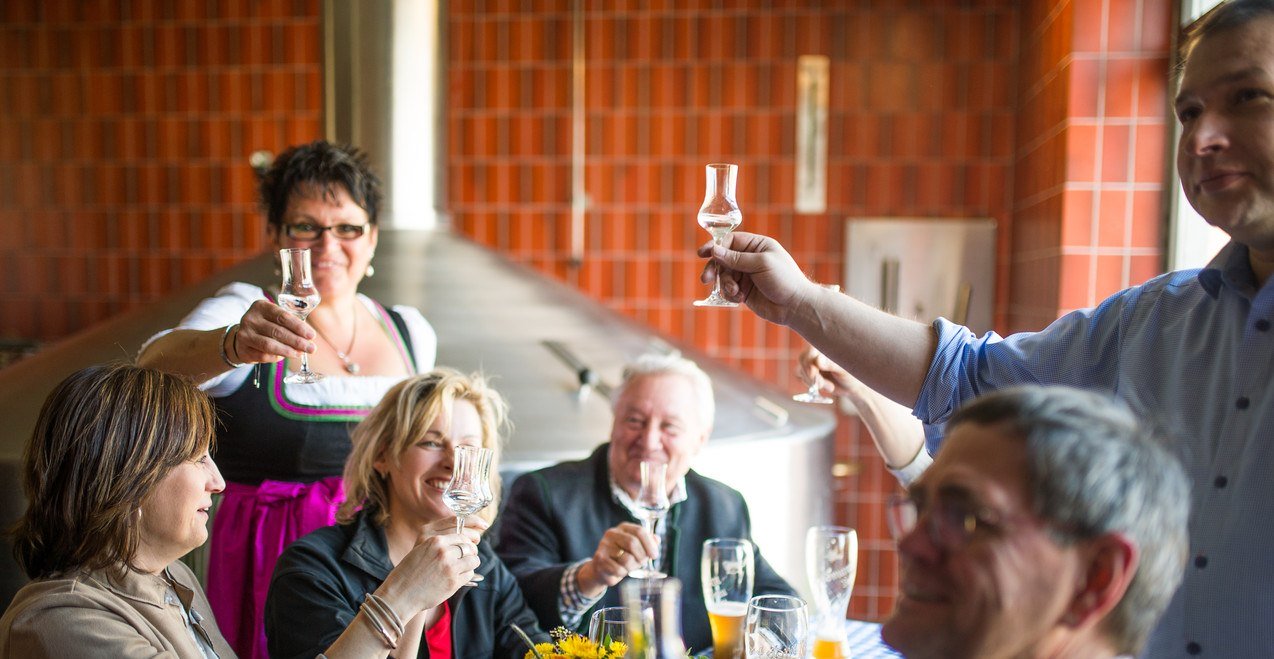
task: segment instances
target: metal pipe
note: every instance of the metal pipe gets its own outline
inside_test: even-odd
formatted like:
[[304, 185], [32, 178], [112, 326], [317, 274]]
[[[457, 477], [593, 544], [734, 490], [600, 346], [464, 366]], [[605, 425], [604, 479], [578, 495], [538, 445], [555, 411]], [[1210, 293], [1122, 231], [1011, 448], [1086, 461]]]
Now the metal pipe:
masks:
[[569, 264], [573, 267], [582, 266], [584, 251], [584, 226], [586, 206], [585, 177], [584, 169], [585, 161], [585, 40], [583, 10], [583, 0], [575, 0], [573, 10], [572, 120], [572, 190]]

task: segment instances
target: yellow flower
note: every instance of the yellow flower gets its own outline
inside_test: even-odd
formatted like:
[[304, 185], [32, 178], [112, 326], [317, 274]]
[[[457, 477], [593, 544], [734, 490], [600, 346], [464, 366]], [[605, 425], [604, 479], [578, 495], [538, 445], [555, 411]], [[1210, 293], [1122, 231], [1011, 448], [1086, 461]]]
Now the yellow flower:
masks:
[[620, 641], [612, 641], [607, 648], [610, 657], [624, 657], [626, 654], [628, 649], [626, 644]]
[[536, 659], [538, 653], [546, 658], [552, 655], [556, 649], [552, 643], [539, 643], [535, 645], [534, 650], [528, 650], [522, 659]]
[[559, 641], [558, 646], [561, 652], [573, 659], [598, 659], [598, 648], [595, 643], [579, 635], [573, 635], [564, 638]]

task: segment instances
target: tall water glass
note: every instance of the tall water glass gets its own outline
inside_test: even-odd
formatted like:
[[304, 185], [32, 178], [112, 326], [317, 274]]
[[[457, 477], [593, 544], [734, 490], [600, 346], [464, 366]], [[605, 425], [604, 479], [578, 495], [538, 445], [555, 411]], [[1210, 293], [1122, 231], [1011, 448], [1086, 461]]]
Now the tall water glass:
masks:
[[628, 579], [621, 584], [621, 597], [628, 614], [630, 639], [628, 659], [684, 659], [686, 652], [681, 632], [681, 581], [673, 577]]
[[628, 615], [626, 607], [622, 606], [600, 608], [594, 612], [590, 618], [589, 631], [589, 639], [600, 646], [607, 646], [614, 641], [619, 641], [628, 644], [632, 643], [628, 631]]
[[750, 540], [735, 538], [714, 538], [704, 541], [701, 562], [701, 581], [713, 639], [713, 657], [723, 659], [740, 659], [743, 655], [743, 625], [754, 582], [754, 548]]
[[754, 597], [749, 601], [745, 623], [745, 650], [748, 659], [804, 659], [807, 651], [809, 632], [809, 625], [807, 607], [804, 601], [797, 597], [782, 595], [763, 595]]
[[806, 541], [806, 569], [816, 611], [814, 656], [819, 659], [837, 659], [848, 655], [848, 649], [845, 645], [844, 621], [855, 581], [858, 558], [858, 541], [855, 529], [839, 526], [816, 526], [808, 529]]
[[[281, 308], [304, 322], [308, 316], [320, 302], [320, 295], [313, 282], [311, 264], [311, 253], [309, 249], [288, 248], [279, 250], [282, 281], [277, 303]], [[324, 379], [324, 375], [310, 370], [308, 364], [308, 353], [301, 352], [301, 371], [285, 377], [284, 382], [291, 384], [301, 384], [315, 383]]]
[[[715, 163], [706, 165], [706, 185], [705, 198], [697, 217], [699, 225], [710, 233], [715, 244], [720, 245], [723, 239], [741, 223], [742, 215], [736, 200], [736, 193], [738, 166], [734, 164]], [[739, 305], [726, 299], [720, 293], [720, 279], [719, 276], [710, 295], [706, 299], [694, 301], [694, 306], [735, 307]]]

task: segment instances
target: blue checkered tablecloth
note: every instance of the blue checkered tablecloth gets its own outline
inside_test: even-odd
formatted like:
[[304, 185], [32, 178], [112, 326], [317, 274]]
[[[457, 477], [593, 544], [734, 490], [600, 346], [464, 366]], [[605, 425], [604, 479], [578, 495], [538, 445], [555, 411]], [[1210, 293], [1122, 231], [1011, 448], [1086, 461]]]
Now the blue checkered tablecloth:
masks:
[[881, 624], [852, 620], [846, 620], [845, 626], [847, 639], [851, 650], [853, 659], [889, 659], [902, 657], [882, 641], [880, 634]]

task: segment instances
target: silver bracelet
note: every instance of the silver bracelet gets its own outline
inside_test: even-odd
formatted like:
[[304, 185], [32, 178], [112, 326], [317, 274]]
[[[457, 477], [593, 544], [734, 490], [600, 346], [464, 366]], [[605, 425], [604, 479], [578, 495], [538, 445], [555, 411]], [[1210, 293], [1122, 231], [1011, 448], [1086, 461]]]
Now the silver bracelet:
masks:
[[[238, 322], [227, 326], [219, 344], [219, 355], [222, 361], [231, 368], [243, 367], [244, 363], [236, 363], [230, 359], [225, 347], [226, 341], [231, 331], [239, 326]], [[235, 338], [237, 339], [237, 332]]]
[[360, 608], [369, 618], [389, 649], [396, 649], [398, 644], [405, 632], [404, 626], [398, 615], [378, 596], [373, 593], [367, 593]]
[[381, 615], [374, 605], [370, 604], [367, 599], [360, 607], [360, 610], [372, 625], [374, 629], [381, 637], [385, 645], [392, 650], [397, 648], [401, 634], [396, 636], [392, 636], [385, 620], [382, 619]]
[[401, 637], [405, 630], [404, 625], [401, 619], [383, 599], [374, 593], [367, 593], [365, 596], [365, 601], [370, 603], [377, 608], [378, 612], [387, 618], [394, 630]]

